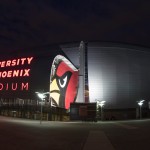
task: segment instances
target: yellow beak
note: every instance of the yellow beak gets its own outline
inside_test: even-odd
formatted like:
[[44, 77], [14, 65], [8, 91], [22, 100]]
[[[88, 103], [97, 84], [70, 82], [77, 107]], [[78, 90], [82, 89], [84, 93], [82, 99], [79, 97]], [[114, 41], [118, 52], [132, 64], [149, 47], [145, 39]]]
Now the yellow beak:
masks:
[[[54, 79], [50, 85], [50, 97], [53, 98], [53, 101], [54, 99], [57, 104], [58, 105], [59, 105], [60, 91], [60, 90], [57, 84], [56, 79]], [[56, 91], [57, 91], [57, 92], [56, 93]]]

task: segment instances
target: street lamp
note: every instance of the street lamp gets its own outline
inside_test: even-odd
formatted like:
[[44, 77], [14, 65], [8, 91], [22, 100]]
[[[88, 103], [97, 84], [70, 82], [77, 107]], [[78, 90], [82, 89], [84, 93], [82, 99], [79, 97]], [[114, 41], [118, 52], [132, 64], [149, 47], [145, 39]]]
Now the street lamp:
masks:
[[96, 100], [97, 104], [97, 108], [99, 105], [101, 108], [101, 120], [103, 120], [103, 108], [105, 104], [106, 101], [102, 100], [104, 101]]
[[43, 112], [42, 108], [43, 110], [42, 105], [42, 104], [46, 97], [48, 97], [45, 95], [50, 93], [48, 92], [45, 93], [35, 92], [40, 99], [42, 100], [41, 105], [41, 109], [40, 122], [41, 125], [42, 121], [42, 110]]
[[138, 104], [140, 109], [140, 120], [142, 117], [142, 109], [141, 109], [144, 101], [146, 100], [140, 100], [139, 102], [138, 100]]

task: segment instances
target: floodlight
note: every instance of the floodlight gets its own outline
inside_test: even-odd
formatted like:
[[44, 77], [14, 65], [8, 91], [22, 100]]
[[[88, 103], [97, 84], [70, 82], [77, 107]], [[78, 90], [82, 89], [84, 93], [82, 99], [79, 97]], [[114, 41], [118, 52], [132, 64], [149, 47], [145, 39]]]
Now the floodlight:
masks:
[[[39, 98], [40, 98], [43, 102], [46, 97], [46, 94], [49, 94], [49, 92], [42, 93], [38, 92], [35, 92]], [[40, 124], [42, 123], [42, 102], [41, 105], [41, 111]]]
[[141, 106], [144, 104], [142, 103], [146, 100], [140, 100], [142, 101], [138, 101], [138, 105]]
[[139, 108], [140, 120], [142, 117], [142, 108], [143, 102], [146, 100], [139, 100], [141, 101], [137, 101], [139, 106], [140, 106]]

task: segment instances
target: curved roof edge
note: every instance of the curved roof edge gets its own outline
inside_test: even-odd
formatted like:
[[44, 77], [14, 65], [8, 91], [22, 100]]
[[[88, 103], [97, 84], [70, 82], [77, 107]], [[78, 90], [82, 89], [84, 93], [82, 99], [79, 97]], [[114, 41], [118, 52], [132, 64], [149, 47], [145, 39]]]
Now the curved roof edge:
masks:
[[92, 41], [88, 41], [87, 44], [88, 42], [88, 47], [96, 47], [94, 46], [99, 47], [112, 47], [127, 48], [132, 49], [140, 51], [143, 51], [150, 52], [150, 48], [145, 46], [134, 44], [125, 43], [119, 42], [109, 42], [105, 41], [107, 42]]
[[[150, 47], [145, 46], [141, 45], [128, 43], [120, 42], [104, 41], [85, 41], [83, 40], [84, 43], [87, 43], [88, 47], [96, 47], [94, 46], [99, 47], [114, 47], [123, 48], [127, 48], [135, 50], [140, 51], [150, 52]], [[77, 41], [73, 42], [67, 42], [58, 44], [60, 45], [60, 48], [66, 48], [75, 47], [79, 47], [81, 41]]]
[[[50, 48], [54, 48], [56, 49], [61, 48], [59, 49], [63, 48], [78, 47], [79, 47], [81, 41], [74, 41], [70, 42], [64, 42], [60, 43], [62, 42], [56, 43], [58, 42], [54, 43], [45, 45], [35, 46], [28, 47], [15, 49], [12, 51], [6, 52], [5, 50], [4, 54], [6, 53], [9, 54], [7, 53], [11, 54], [14, 53], [18, 54], [23, 53], [33, 52], [35, 51], [36, 53], [42, 51], [44, 48], [47, 52], [49, 49]], [[107, 41], [90, 41], [82, 40], [85, 44], [86, 42], [88, 46], [91, 47], [97, 46], [102, 47], [113, 47], [128, 48], [136, 50], [150, 52], [150, 47], [142, 45], [139, 44], [139, 45], [132, 43], [134, 44], [130, 43], [117, 42]]]

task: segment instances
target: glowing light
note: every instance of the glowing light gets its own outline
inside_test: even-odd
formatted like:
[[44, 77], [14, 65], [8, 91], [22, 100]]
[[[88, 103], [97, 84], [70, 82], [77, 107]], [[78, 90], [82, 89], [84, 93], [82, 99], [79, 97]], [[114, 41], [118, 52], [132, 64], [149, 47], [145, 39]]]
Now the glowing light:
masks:
[[46, 96], [44, 94], [40, 93], [37, 94], [39, 97], [40, 98], [43, 100]]
[[44, 93], [36, 92], [35, 92], [41, 100], [45, 100], [43, 99], [46, 98], [46, 94], [49, 94], [49, 92]]
[[144, 104], [142, 103], [146, 100], [142, 100], [138, 102], [138, 105], [141, 106]]
[[103, 107], [104, 106], [106, 101], [104, 101], [96, 100], [98, 106]]
[[[42, 93], [38, 92], [35, 92], [37, 95], [42, 101], [43, 102], [45, 100], [46, 96], [46, 94], [49, 94], [49, 92]], [[40, 124], [42, 123], [42, 115], [43, 117], [42, 112], [43, 114], [42, 110], [43, 112], [42, 107], [42, 102], [41, 104], [41, 111]]]
[[139, 102], [138, 100], [139, 110], [140, 120], [142, 117], [142, 108], [143, 102], [146, 100], [140, 100]]

